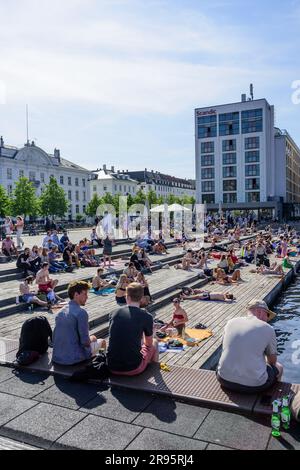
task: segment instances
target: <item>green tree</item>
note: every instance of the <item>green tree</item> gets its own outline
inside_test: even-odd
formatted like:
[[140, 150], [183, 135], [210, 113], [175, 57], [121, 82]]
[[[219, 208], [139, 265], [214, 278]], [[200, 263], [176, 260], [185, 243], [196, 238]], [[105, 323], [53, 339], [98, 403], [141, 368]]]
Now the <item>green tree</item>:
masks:
[[146, 200], [146, 195], [140, 188], [139, 190], [136, 194], [134, 198], [134, 204], [145, 204]]
[[12, 199], [11, 203], [11, 207], [13, 215], [36, 216], [39, 210], [39, 203], [34, 186], [26, 177], [21, 177], [17, 183], [14, 190]]
[[11, 207], [11, 201], [4, 188], [1, 184], [0, 186], [0, 217], [4, 217], [10, 214]]
[[152, 207], [150, 206], [157, 204], [158, 197], [157, 196], [157, 195], [154, 190], [151, 189], [148, 193], [147, 195], [147, 199], [149, 204], [150, 209]]
[[46, 185], [44, 190], [40, 198], [40, 211], [42, 215], [55, 217], [54, 216], [62, 217], [68, 212], [69, 203], [66, 197], [65, 191], [59, 185], [54, 177], [51, 177], [48, 185]]
[[101, 198], [95, 193], [92, 198], [90, 202], [88, 204], [85, 212], [88, 216], [93, 217], [96, 215], [97, 209], [98, 207], [101, 203]]

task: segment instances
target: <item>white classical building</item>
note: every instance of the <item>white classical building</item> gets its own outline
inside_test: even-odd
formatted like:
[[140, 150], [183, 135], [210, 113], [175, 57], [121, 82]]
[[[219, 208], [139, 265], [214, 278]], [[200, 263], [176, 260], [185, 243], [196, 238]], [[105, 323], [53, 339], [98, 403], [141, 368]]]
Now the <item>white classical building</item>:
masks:
[[55, 149], [53, 155], [47, 153], [43, 150], [36, 146], [34, 142], [25, 144], [24, 148], [19, 148], [5, 145], [2, 136], [0, 139], [0, 183], [10, 195], [14, 188], [15, 183], [23, 176], [27, 177], [35, 186], [37, 195], [41, 195], [44, 185], [49, 183], [51, 176], [54, 176], [59, 184], [63, 188], [70, 203], [69, 212], [65, 215], [70, 219], [75, 219], [77, 214], [84, 214], [87, 205], [90, 199], [90, 184], [89, 186], [90, 171], [75, 164], [61, 157], [59, 149]]
[[109, 170], [106, 165], [103, 165], [103, 169], [95, 170], [97, 171], [92, 172], [90, 183], [90, 187], [91, 199], [95, 193], [96, 194], [101, 197], [108, 193], [115, 195], [119, 195], [123, 196], [130, 195], [135, 196], [138, 189], [138, 182], [130, 177], [129, 175], [119, 172], [115, 172], [114, 167]]

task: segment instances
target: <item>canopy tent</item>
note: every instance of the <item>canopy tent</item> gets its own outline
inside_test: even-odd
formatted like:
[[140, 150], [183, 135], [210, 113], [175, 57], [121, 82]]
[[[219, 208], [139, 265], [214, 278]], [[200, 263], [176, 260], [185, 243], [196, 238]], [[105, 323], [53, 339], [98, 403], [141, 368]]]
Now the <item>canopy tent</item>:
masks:
[[150, 212], [157, 213], [166, 212], [164, 211], [171, 212], [179, 212], [181, 211], [190, 212], [190, 209], [187, 208], [177, 203], [175, 203], [169, 206], [165, 204], [154, 207], [150, 210]]

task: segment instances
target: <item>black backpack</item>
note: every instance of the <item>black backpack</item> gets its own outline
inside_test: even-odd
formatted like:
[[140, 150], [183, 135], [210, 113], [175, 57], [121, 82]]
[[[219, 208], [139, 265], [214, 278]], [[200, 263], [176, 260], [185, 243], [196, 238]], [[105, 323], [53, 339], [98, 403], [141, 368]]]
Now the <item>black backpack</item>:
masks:
[[17, 359], [24, 351], [35, 351], [41, 354], [46, 353], [48, 349], [48, 338], [52, 339], [52, 330], [50, 325], [46, 317], [41, 316], [37, 316], [37, 317], [26, 320], [22, 326], [19, 342], [19, 349], [17, 353]]

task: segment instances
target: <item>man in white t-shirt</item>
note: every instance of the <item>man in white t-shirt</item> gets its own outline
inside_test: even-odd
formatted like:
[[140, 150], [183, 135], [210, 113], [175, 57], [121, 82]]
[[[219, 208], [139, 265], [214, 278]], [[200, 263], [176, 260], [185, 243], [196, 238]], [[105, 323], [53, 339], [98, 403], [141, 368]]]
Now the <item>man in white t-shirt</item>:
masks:
[[274, 329], [266, 323], [273, 319], [275, 314], [269, 310], [267, 305], [263, 300], [254, 299], [248, 305], [248, 316], [230, 319], [225, 328], [223, 342], [222, 353], [217, 370], [217, 377], [222, 386], [231, 390], [243, 393], [257, 393], [262, 392], [273, 386], [277, 380], [280, 380], [283, 372], [283, 366], [277, 362], [277, 342]]

